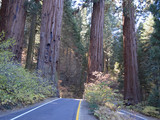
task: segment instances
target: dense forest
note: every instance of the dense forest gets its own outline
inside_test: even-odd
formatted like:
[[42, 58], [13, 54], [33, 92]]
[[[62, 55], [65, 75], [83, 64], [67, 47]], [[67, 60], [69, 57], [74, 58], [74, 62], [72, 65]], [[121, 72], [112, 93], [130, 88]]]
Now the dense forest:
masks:
[[[132, 110], [151, 116], [160, 118], [160, 30], [160, 0], [0, 0], [0, 110], [11, 109], [28, 105], [33, 104], [51, 97], [74, 98], [86, 99], [89, 102], [91, 111], [101, 120], [107, 120], [109, 116], [117, 116], [114, 111], [121, 108]], [[113, 112], [107, 113], [111, 110]]]

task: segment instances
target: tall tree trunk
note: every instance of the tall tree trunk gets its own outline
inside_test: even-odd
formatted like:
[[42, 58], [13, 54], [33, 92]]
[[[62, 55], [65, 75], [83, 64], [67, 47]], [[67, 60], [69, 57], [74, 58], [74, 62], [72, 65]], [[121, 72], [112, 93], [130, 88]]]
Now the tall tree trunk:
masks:
[[103, 35], [104, 19], [104, 4], [105, 4], [104, 0], [99, 0], [99, 1], [94, 3], [93, 6], [92, 20], [91, 25], [90, 43], [89, 49], [88, 64], [88, 77], [87, 82], [91, 82], [91, 80], [94, 76], [91, 74], [95, 71], [103, 71]]
[[60, 38], [61, 32], [62, 17], [63, 11], [63, 0], [45, 0], [43, 1], [42, 16], [41, 24], [40, 43], [40, 48], [38, 60], [38, 69], [41, 70], [42, 74], [42, 77], [44, 77], [44, 79], [48, 80], [54, 85], [57, 87], [57, 83], [55, 79], [56, 67], [58, 63], [59, 53]]
[[6, 39], [9, 38], [13, 38], [16, 42], [16, 46], [15, 44], [12, 48], [12, 50], [15, 55], [14, 60], [18, 60], [20, 63], [21, 59], [22, 49], [23, 45], [24, 31], [26, 15], [26, 10], [25, 12], [24, 4], [26, 0], [9, 0], [8, 5], [7, 3], [6, 18], [6, 22], [5, 29], [6, 35]]
[[137, 56], [137, 48], [135, 34], [135, 24], [134, 9], [134, 5], [132, 1], [133, 0], [124, 0], [123, 3], [123, 38], [124, 56], [124, 99], [127, 100], [128, 100], [129, 104], [134, 104], [139, 102], [140, 100], [140, 91], [138, 77], [138, 73]]
[[30, 32], [29, 41], [27, 53], [26, 64], [25, 68], [27, 69], [31, 69], [32, 64], [32, 60], [33, 50], [35, 49], [33, 49], [35, 42], [36, 27], [37, 18], [37, 14], [36, 13], [31, 15], [33, 16], [31, 18], [32, 20], [30, 28]]
[[0, 32], [5, 31], [6, 19], [6, 15], [7, 5], [9, 1], [10, 0], [2, 0], [2, 5], [0, 11]]

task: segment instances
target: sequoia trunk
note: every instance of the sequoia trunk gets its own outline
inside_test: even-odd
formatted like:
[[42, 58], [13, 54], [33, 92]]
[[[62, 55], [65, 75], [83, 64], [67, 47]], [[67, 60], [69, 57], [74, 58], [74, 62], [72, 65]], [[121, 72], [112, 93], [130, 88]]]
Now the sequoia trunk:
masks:
[[26, 0], [9, 0], [9, 3], [7, 4], [6, 17], [5, 31], [6, 33], [6, 39], [8, 38], [12, 38], [16, 41], [16, 45], [12, 46], [12, 50], [15, 55], [14, 60], [18, 60], [20, 63], [21, 59], [22, 49], [23, 45], [24, 31], [26, 15], [26, 10], [25, 12], [24, 4]]
[[56, 67], [58, 63], [59, 51], [60, 40], [61, 30], [62, 19], [63, 11], [63, 0], [45, 0], [43, 1], [42, 16], [41, 24], [40, 43], [40, 47], [38, 61], [38, 69], [41, 70], [42, 73], [41, 74], [43, 78], [50, 81], [51, 83], [52, 84], [57, 86], [57, 82], [55, 80], [56, 71]]
[[103, 71], [103, 35], [104, 19], [104, 4], [105, 4], [104, 0], [99, 0], [99, 1], [94, 3], [93, 5], [93, 9], [91, 25], [90, 42], [89, 50], [88, 63], [88, 77], [87, 82], [91, 82], [91, 80], [94, 76], [91, 74], [95, 71]]
[[126, 101], [127, 99], [129, 104], [134, 104], [139, 102], [140, 100], [140, 91], [138, 77], [138, 73], [137, 56], [137, 48], [135, 34], [135, 23], [134, 10], [134, 6], [132, 0], [124, 0], [123, 3], [123, 38], [124, 56], [124, 98]]

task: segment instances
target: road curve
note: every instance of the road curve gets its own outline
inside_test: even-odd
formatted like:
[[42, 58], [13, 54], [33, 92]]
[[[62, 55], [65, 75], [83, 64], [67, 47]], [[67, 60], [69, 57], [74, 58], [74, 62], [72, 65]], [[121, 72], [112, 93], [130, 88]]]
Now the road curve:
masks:
[[19, 112], [14, 113], [0, 117], [0, 120], [76, 120], [77, 109], [78, 109], [79, 104], [80, 100], [72, 99], [67, 99], [61, 98], [59, 99], [53, 100], [47, 103], [45, 103], [41, 105], [35, 107], [28, 110], [23, 110]]

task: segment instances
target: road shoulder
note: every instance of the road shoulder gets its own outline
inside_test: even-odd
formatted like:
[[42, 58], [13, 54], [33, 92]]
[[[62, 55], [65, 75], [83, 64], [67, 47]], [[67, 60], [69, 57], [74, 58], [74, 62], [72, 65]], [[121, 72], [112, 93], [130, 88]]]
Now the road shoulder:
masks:
[[137, 112], [124, 109], [122, 110], [120, 110], [119, 113], [121, 113], [125, 115], [130, 116], [130, 117], [135, 119], [138, 120], [158, 120], [160, 119], [148, 116], [142, 114]]
[[84, 100], [82, 100], [80, 108], [79, 119], [80, 120], [97, 120], [94, 115], [90, 114], [89, 107], [88, 103]]

